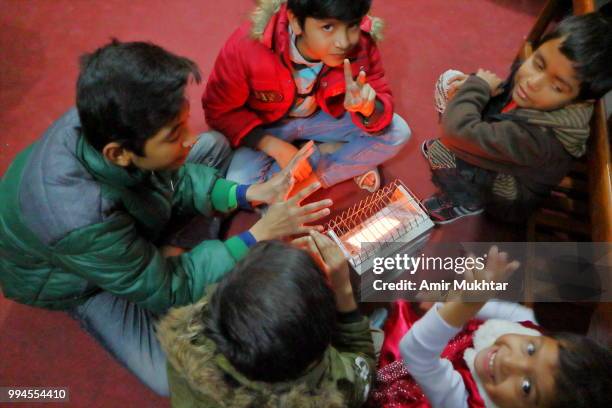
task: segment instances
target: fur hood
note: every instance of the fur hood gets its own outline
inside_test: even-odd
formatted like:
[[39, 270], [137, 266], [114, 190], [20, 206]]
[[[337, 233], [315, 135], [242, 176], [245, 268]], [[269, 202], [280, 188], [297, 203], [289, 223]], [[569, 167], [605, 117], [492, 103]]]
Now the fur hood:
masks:
[[[173, 309], [157, 325], [157, 335], [171, 367], [188, 385], [193, 394], [200, 393], [219, 407], [245, 408], [254, 406], [270, 408], [289, 407], [344, 407], [342, 394], [335, 389], [308, 389], [308, 379], [301, 378], [293, 382], [275, 383], [253, 382], [241, 374], [217, 351], [214, 342], [203, 335], [204, 326], [199, 317], [205, 312], [210, 293], [196, 304]], [[326, 366], [315, 368], [305, 377], [311, 377], [312, 371], [320, 371], [316, 374], [321, 378]], [[232, 380], [231, 384], [226, 380], [229, 376]], [[170, 384], [172, 393], [172, 380]]]
[[[272, 16], [279, 11], [283, 3], [287, 3], [287, 0], [257, 0], [258, 5], [251, 15], [252, 26], [251, 31], [252, 38], [260, 40]], [[378, 42], [383, 39], [383, 34], [384, 24], [383, 20], [377, 17], [368, 16], [365, 17], [369, 20], [369, 30], [367, 30], [374, 41]], [[364, 27], [362, 23], [362, 31]]]

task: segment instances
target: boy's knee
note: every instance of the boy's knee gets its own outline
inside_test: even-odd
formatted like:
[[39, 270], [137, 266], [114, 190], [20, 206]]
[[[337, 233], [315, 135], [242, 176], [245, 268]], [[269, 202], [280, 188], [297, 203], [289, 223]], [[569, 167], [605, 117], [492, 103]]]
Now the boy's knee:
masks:
[[200, 137], [200, 140], [209, 148], [211, 152], [215, 153], [221, 158], [225, 158], [231, 154], [232, 149], [228, 140], [223, 134], [217, 131], [212, 130], [203, 133]]
[[200, 135], [196, 143], [192, 148], [189, 159], [190, 162], [198, 163], [217, 168], [222, 170], [226, 170], [229, 163], [229, 159], [232, 153], [231, 147], [224, 135], [216, 131], [207, 131]]
[[407, 143], [411, 136], [411, 130], [409, 126], [405, 120], [398, 114], [394, 113], [392, 121], [386, 132], [387, 134], [389, 144], [396, 146], [401, 146]]

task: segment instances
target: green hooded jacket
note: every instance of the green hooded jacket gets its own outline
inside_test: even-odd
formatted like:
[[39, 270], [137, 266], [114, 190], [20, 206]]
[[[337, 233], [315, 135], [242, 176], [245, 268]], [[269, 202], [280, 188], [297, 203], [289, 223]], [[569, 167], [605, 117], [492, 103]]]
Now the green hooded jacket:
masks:
[[156, 173], [124, 169], [110, 163], [80, 136], [78, 115], [73, 108], [50, 127], [41, 139], [18, 155], [0, 182], [0, 285], [5, 296], [21, 303], [52, 309], [67, 309], [83, 302], [89, 297], [103, 290], [127, 299], [155, 313], [162, 313], [172, 306], [188, 304], [201, 298], [207, 285], [220, 279], [248, 250], [241, 238], [234, 237], [224, 242], [217, 240], [204, 241], [180, 257], [164, 258], [154, 244], [173, 214], [211, 214], [215, 211], [227, 212], [236, 207], [236, 184], [219, 178], [215, 170], [198, 164], [186, 164], [176, 172]]

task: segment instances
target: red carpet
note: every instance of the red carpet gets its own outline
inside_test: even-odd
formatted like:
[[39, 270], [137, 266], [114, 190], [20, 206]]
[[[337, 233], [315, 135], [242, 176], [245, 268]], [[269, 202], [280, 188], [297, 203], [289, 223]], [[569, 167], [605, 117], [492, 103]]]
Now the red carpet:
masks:
[[[236, 26], [248, 16], [254, 2], [250, 0], [201, 1], [117, 0], [78, 2], [67, 0], [0, 0], [0, 90], [0, 174], [4, 173], [16, 153], [31, 143], [60, 115], [74, 103], [78, 56], [103, 44], [113, 37], [123, 40], [150, 40], [177, 53], [191, 57], [199, 64], [206, 78], [221, 45]], [[399, 177], [421, 198], [434, 192], [426, 164], [419, 151], [420, 142], [437, 134], [437, 118], [432, 105], [433, 85], [439, 74], [450, 67], [471, 72], [482, 66], [505, 76], [521, 41], [533, 23], [543, 0], [375, 0], [373, 12], [387, 21], [386, 39], [381, 45], [384, 62], [395, 97], [396, 111], [406, 119], [413, 131], [413, 138], [400, 155], [384, 166], [383, 174], [387, 182]], [[111, 358], [65, 314], [35, 309], [16, 304], [0, 297], [0, 386], [69, 386], [70, 403], [56, 406], [105, 407], [168, 406], [167, 401], [154, 395]], [[484, 241], [509, 236], [507, 230], [475, 217], [437, 230], [432, 239], [443, 240]], [[353, 185], [349, 181], [335, 188], [332, 193], [337, 209], [348, 207], [358, 196]], [[203, 89], [202, 85], [190, 89], [193, 128], [198, 132], [206, 128], [199, 100]], [[229, 232], [241, 231], [254, 219], [252, 215], [239, 214], [233, 222]]]

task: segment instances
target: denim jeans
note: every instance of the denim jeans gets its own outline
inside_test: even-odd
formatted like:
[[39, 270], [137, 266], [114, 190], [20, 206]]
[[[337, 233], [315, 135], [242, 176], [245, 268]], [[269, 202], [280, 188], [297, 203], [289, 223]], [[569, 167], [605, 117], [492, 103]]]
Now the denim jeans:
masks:
[[[102, 292], [90, 298], [84, 303], [71, 309], [67, 312], [118, 361], [141, 380], [144, 384], [161, 396], [168, 396], [169, 392], [166, 368], [166, 357], [158, 342], [155, 332], [155, 325], [158, 317], [134, 303], [109, 292]], [[188, 156], [187, 162], [204, 164], [211, 167], [216, 167], [223, 173], [229, 164], [231, 153], [231, 149], [225, 137], [217, 132], [206, 132], [201, 135]]]
[[[342, 146], [336, 151], [330, 154], [321, 154], [317, 149], [310, 159], [311, 164], [321, 183], [326, 188], [364, 173], [396, 155], [411, 136], [410, 128], [399, 115], [394, 114], [391, 124], [385, 130], [375, 133], [368, 133], [354, 124], [350, 114], [346, 113], [337, 119], [320, 110], [309, 118], [295, 118], [285, 119], [264, 128], [265, 132], [285, 141], [292, 143], [298, 140], [312, 140], [316, 142], [343, 142]], [[234, 154], [227, 173], [227, 179], [243, 184], [252, 184], [266, 180], [280, 169], [276, 161], [264, 153], [247, 147], [240, 147]]]

